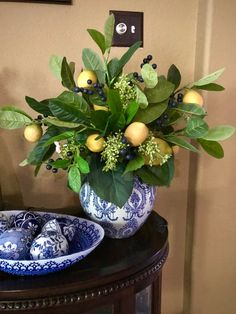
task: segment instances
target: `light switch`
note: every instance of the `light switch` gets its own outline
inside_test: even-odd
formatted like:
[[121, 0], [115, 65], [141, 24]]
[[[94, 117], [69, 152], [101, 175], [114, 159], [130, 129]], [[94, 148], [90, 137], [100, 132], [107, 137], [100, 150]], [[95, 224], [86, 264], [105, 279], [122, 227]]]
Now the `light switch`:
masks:
[[115, 26], [112, 46], [124, 47], [128, 47], [132, 46], [135, 42], [140, 41], [142, 41], [142, 45], [141, 45], [143, 48], [143, 12], [118, 11], [111, 10], [109, 14], [113, 13], [115, 18]]

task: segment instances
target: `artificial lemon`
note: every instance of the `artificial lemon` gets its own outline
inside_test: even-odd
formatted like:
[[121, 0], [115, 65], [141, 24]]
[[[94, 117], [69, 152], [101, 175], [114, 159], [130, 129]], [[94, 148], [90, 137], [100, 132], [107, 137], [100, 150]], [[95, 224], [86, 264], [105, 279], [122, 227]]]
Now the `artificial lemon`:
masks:
[[132, 122], [126, 129], [124, 135], [127, 139], [132, 145], [133, 146], [138, 146], [144, 142], [147, 138], [149, 134], [149, 130], [145, 124], [141, 122]]
[[95, 73], [93, 71], [89, 70], [83, 70], [79, 75], [77, 81], [78, 87], [83, 88], [87, 88], [92, 87], [93, 84], [97, 82], [97, 78]]
[[203, 98], [199, 93], [194, 90], [188, 90], [185, 94], [183, 98], [183, 102], [186, 103], [199, 104], [197, 105], [203, 106]]
[[[152, 165], [160, 165], [162, 161], [161, 155], [162, 156], [168, 155], [172, 155], [172, 150], [169, 144], [165, 141], [159, 138], [155, 138], [154, 140], [157, 145], [158, 143], [159, 150], [160, 148], [160, 153], [159, 153], [161, 156], [157, 156], [157, 158], [153, 160]], [[144, 158], [144, 162], [147, 166], [148, 165], [150, 160], [146, 155]]]
[[95, 111], [100, 110], [108, 111], [108, 108], [106, 106], [102, 106], [94, 104], [93, 107]]
[[38, 124], [31, 124], [27, 126], [26, 126], [24, 130], [24, 136], [26, 140], [33, 143], [38, 141], [41, 137], [43, 133], [42, 127]]
[[101, 152], [104, 148], [104, 138], [100, 137], [102, 138], [97, 139], [97, 136], [98, 138], [99, 134], [92, 134], [90, 135], [89, 135], [86, 141], [86, 145], [90, 151], [95, 152]]

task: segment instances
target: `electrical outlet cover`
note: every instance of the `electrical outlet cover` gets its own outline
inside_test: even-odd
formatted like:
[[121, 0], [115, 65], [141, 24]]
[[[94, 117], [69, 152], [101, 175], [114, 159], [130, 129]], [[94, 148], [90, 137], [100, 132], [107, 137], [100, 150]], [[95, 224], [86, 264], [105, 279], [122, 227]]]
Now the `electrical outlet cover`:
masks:
[[143, 12], [118, 11], [110, 10], [110, 14], [114, 14], [115, 20], [115, 26], [112, 46], [123, 47], [128, 47], [132, 46], [135, 42], [140, 41], [142, 41], [142, 45], [141, 45], [143, 48]]

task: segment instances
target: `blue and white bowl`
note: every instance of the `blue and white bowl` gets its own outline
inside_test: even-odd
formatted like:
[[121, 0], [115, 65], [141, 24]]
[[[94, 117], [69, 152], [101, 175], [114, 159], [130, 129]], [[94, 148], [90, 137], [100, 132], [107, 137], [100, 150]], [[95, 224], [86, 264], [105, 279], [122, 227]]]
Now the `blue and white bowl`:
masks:
[[[73, 240], [70, 245], [70, 251], [68, 255], [66, 255], [54, 258], [38, 260], [16, 260], [6, 259], [0, 258], [0, 270], [13, 274], [18, 275], [43, 275], [54, 272], [60, 271], [72, 265], [86, 257], [87, 255], [97, 247], [102, 240], [104, 236], [104, 232], [103, 228], [99, 225], [89, 220], [67, 215], [62, 215], [54, 213], [37, 212], [45, 222], [54, 219], [61, 217], [64, 217], [70, 220], [74, 224], [76, 228], [76, 232]], [[21, 211], [4, 211], [3, 213], [8, 219], [13, 218]]]
[[9, 222], [8, 219], [4, 214], [0, 213], [0, 235], [6, 230], [7, 230], [9, 226]]
[[19, 260], [23, 260], [29, 258], [29, 252], [33, 239], [31, 232], [25, 229], [21, 228], [14, 228], [7, 230], [3, 233], [0, 236], [0, 258], [6, 259]]
[[121, 207], [100, 198], [94, 191], [88, 183], [83, 184], [80, 191], [80, 202], [86, 214], [94, 221], [100, 224], [104, 228], [106, 237], [121, 239], [129, 237], [135, 234], [144, 223], [151, 212], [154, 204], [156, 193], [156, 187], [143, 183], [137, 178], [135, 178], [132, 192], [126, 203]]
[[67, 241], [71, 242], [72, 241], [75, 234], [76, 230], [75, 226], [73, 225], [69, 219], [62, 217], [55, 219], [49, 221], [44, 225], [42, 229], [42, 233], [45, 232], [51, 231], [55, 231], [62, 234], [62, 235], [66, 237]]

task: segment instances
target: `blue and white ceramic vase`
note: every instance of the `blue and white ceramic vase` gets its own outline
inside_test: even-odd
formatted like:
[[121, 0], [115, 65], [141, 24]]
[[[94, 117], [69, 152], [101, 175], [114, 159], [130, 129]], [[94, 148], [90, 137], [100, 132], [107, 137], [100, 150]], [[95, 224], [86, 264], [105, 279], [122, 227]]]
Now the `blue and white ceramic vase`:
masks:
[[122, 208], [114, 204], [101, 199], [92, 189], [88, 183], [86, 183], [81, 187], [80, 194], [80, 198], [81, 204], [86, 214], [94, 221], [100, 224], [104, 228], [106, 237], [120, 239], [127, 238], [135, 234], [138, 229], [143, 225], [152, 210], [154, 204], [156, 193], [156, 187], [142, 183], [136, 178], [134, 182], [133, 190], [128, 200]]

